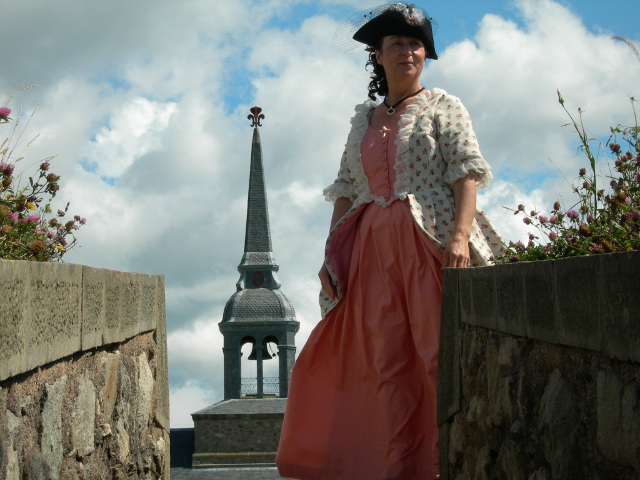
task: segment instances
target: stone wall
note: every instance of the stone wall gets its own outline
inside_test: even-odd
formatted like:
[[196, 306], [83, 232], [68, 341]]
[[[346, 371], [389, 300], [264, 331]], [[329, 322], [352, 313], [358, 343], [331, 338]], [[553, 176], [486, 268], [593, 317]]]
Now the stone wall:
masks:
[[627, 480], [640, 478], [640, 283], [636, 280], [640, 267], [640, 252], [626, 253], [460, 270], [447, 269], [445, 275], [438, 400], [439, 409], [441, 474], [443, 479], [497, 480], [508, 479], [573, 479]]
[[164, 293], [163, 276], [125, 273], [67, 264], [0, 261], [0, 427], [0, 477], [10, 480], [31, 479], [144, 479], [169, 478], [169, 415]]
[[236, 464], [274, 464], [276, 453], [278, 447], [286, 403], [286, 398], [265, 398], [263, 399], [232, 399], [223, 401], [192, 414], [194, 422], [194, 451], [192, 459], [192, 466], [216, 466]]

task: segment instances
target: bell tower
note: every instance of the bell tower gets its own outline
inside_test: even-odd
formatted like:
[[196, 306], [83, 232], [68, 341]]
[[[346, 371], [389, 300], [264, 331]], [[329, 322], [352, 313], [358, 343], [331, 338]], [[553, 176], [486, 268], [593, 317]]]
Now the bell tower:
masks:
[[[248, 118], [252, 123], [253, 131], [244, 251], [238, 270], [241, 276], [236, 284], [236, 291], [227, 302], [219, 328], [224, 337], [224, 400], [248, 397], [261, 399], [266, 395], [287, 398], [290, 376], [295, 360], [295, 335], [300, 327], [291, 302], [280, 290], [281, 285], [277, 275], [279, 267], [276, 263], [272, 250], [262, 152], [259, 130], [265, 117], [259, 107], [253, 107]], [[241, 362], [243, 345], [248, 343], [253, 346], [247, 360], [256, 362], [257, 378], [242, 378]], [[263, 361], [278, 361], [278, 378], [264, 378]], [[269, 350], [274, 344], [277, 351]]]

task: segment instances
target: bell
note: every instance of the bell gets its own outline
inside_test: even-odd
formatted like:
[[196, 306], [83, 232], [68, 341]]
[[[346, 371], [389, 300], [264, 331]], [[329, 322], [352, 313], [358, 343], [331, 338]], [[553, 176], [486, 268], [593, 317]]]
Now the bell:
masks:
[[[268, 352], [267, 345], [264, 345], [262, 351], [262, 358], [263, 360], [267, 360], [272, 358], [271, 354]], [[250, 354], [248, 358], [248, 360], [257, 360], [256, 349], [254, 344], [252, 348], [252, 352]]]

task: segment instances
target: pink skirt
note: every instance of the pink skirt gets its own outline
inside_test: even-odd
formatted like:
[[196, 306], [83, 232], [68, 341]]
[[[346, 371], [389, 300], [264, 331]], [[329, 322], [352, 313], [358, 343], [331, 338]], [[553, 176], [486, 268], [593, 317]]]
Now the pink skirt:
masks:
[[338, 276], [348, 279], [342, 300], [315, 328], [301, 352], [293, 370], [287, 405], [276, 462], [282, 477], [310, 480], [431, 480], [438, 472], [438, 433], [436, 417], [436, 391], [442, 284], [441, 253], [417, 226], [406, 201], [396, 201], [384, 208], [375, 203], [367, 204], [339, 228], [352, 229], [353, 248], [346, 248], [334, 238], [329, 256], [332, 265], [344, 265], [347, 270]]

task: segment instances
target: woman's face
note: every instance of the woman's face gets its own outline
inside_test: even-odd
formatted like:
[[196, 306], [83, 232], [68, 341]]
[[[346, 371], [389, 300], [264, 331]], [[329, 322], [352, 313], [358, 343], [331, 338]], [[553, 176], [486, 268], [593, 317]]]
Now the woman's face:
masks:
[[427, 53], [421, 40], [413, 37], [392, 35], [383, 38], [380, 48], [376, 50], [376, 60], [384, 69], [388, 80], [398, 77], [410, 77], [419, 76], [424, 66]]

